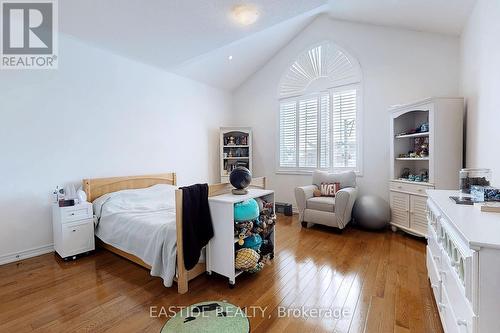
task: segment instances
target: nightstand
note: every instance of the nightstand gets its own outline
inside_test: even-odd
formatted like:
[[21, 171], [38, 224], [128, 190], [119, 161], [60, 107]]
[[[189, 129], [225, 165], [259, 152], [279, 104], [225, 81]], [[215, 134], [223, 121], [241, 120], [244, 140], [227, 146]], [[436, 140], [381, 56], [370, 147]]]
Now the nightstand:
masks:
[[86, 202], [73, 206], [65, 207], [61, 207], [54, 205], [52, 209], [53, 215], [53, 234], [55, 251], [63, 258], [71, 257], [75, 259], [77, 254], [91, 251], [95, 249], [93, 214], [93, 208], [91, 203]]

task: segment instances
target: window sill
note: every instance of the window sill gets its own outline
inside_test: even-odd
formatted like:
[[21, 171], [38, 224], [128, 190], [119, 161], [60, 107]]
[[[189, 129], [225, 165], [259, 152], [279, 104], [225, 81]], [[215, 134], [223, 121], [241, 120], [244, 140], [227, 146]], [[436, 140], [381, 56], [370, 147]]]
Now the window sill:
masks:
[[[299, 170], [295, 169], [289, 170], [285, 170], [281, 169], [283, 170], [277, 170], [276, 169], [275, 174], [280, 175], [297, 175], [308, 176], [312, 175], [315, 170]], [[340, 172], [351, 171], [349, 170], [339, 170], [335, 171], [329, 170], [323, 170], [319, 169], [319, 170], [328, 172], [337, 173], [335, 172], [342, 173]], [[354, 171], [357, 177], [363, 177], [363, 176], [362, 172], [358, 171]]]

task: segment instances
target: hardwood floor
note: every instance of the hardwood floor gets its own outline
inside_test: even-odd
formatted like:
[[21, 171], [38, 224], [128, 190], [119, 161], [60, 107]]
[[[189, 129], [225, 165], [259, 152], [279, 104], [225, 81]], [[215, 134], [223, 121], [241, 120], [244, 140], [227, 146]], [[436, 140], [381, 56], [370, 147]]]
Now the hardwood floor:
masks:
[[[320, 227], [301, 229], [296, 217], [279, 216], [277, 228], [277, 249], [274, 261], [258, 274], [238, 277], [236, 288], [229, 290], [226, 278], [202, 276], [190, 282], [188, 294], [178, 295], [175, 288], [164, 288], [160, 279], [151, 277], [145, 269], [103, 250], [71, 262], [64, 262], [53, 254], [49, 254], [0, 267], [0, 332], [158, 332], [168, 318], [164, 313], [159, 317], [150, 317], [150, 311], [157, 315], [161, 310], [170, 311], [169, 306], [184, 306], [205, 300], [226, 300], [245, 309], [250, 315], [251, 332], [423, 332], [427, 333], [442, 332], [437, 309], [432, 297], [425, 266], [425, 242], [399, 233], [385, 232], [368, 232], [349, 227], [341, 234], [334, 233], [331, 229]], [[322, 310], [321, 319], [311, 311], [304, 317], [297, 316], [302, 308]], [[257, 309], [257, 305], [265, 309], [264, 316]], [[288, 310], [289, 316], [282, 316]], [[337, 316], [343, 310], [343, 316]]]

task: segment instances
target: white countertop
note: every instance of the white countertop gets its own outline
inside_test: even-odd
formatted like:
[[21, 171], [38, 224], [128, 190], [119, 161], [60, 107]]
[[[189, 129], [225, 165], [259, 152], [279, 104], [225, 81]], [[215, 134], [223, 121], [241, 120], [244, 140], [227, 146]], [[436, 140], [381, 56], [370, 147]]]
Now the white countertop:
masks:
[[230, 193], [223, 194], [211, 197], [208, 198], [209, 201], [216, 202], [232, 203], [236, 203], [248, 200], [249, 199], [256, 198], [274, 193], [275, 192], [271, 190], [257, 189], [248, 189], [248, 193], [244, 195], [237, 195]]
[[459, 191], [435, 190], [427, 190], [428, 195], [431, 200], [435, 202], [442, 211], [447, 219], [469, 244], [470, 247], [490, 247], [500, 249], [500, 213], [481, 212], [479, 207], [468, 205], [460, 205], [455, 203], [449, 196], [459, 196]]

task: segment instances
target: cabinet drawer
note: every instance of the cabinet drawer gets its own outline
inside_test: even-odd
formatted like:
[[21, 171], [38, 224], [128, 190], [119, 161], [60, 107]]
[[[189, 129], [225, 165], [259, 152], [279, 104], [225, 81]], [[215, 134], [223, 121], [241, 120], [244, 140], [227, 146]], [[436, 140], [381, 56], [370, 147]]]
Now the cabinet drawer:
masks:
[[92, 206], [90, 205], [86, 205], [82, 207], [73, 206], [75, 207], [65, 207], [61, 209], [61, 219], [63, 223], [67, 223], [69, 222], [92, 218], [93, 213], [92, 210]]
[[473, 318], [474, 314], [470, 303], [465, 294], [465, 289], [462, 284], [450, 261], [446, 254], [443, 254], [442, 277], [442, 287], [446, 292], [450, 304], [449, 305], [453, 310], [454, 315], [456, 319], [462, 321], [462, 326], [471, 326], [473, 323]]
[[428, 269], [428, 274], [431, 285], [436, 301], [438, 305], [441, 301], [441, 286], [442, 288], [441, 278], [439, 272], [432, 254], [428, 246], [427, 248], [426, 261], [427, 271]]
[[426, 196], [426, 190], [435, 188], [432, 186], [417, 184], [411, 184], [391, 181], [390, 184], [390, 190], [393, 191], [401, 192], [406, 193], [423, 196]]
[[457, 307], [453, 300], [450, 296], [445, 288], [443, 288], [442, 293], [442, 300], [439, 306], [439, 310], [442, 318], [444, 329], [446, 333], [475, 333], [476, 318], [471, 315], [468, 317], [461, 317], [456, 311]]
[[439, 270], [441, 269], [442, 261], [442, 253], [437, 241], [436, 235], [433, 229], [429, 227], [428, 240], [427, 238], [428, 246], [428, 247], [433, 258], [438, 269]]
[[80, 223], [66, 224], [62, 226], [63, 256], [69, 256], [93, 250], [94, 248], [94, 226], [92, 220], [86, 220]]

